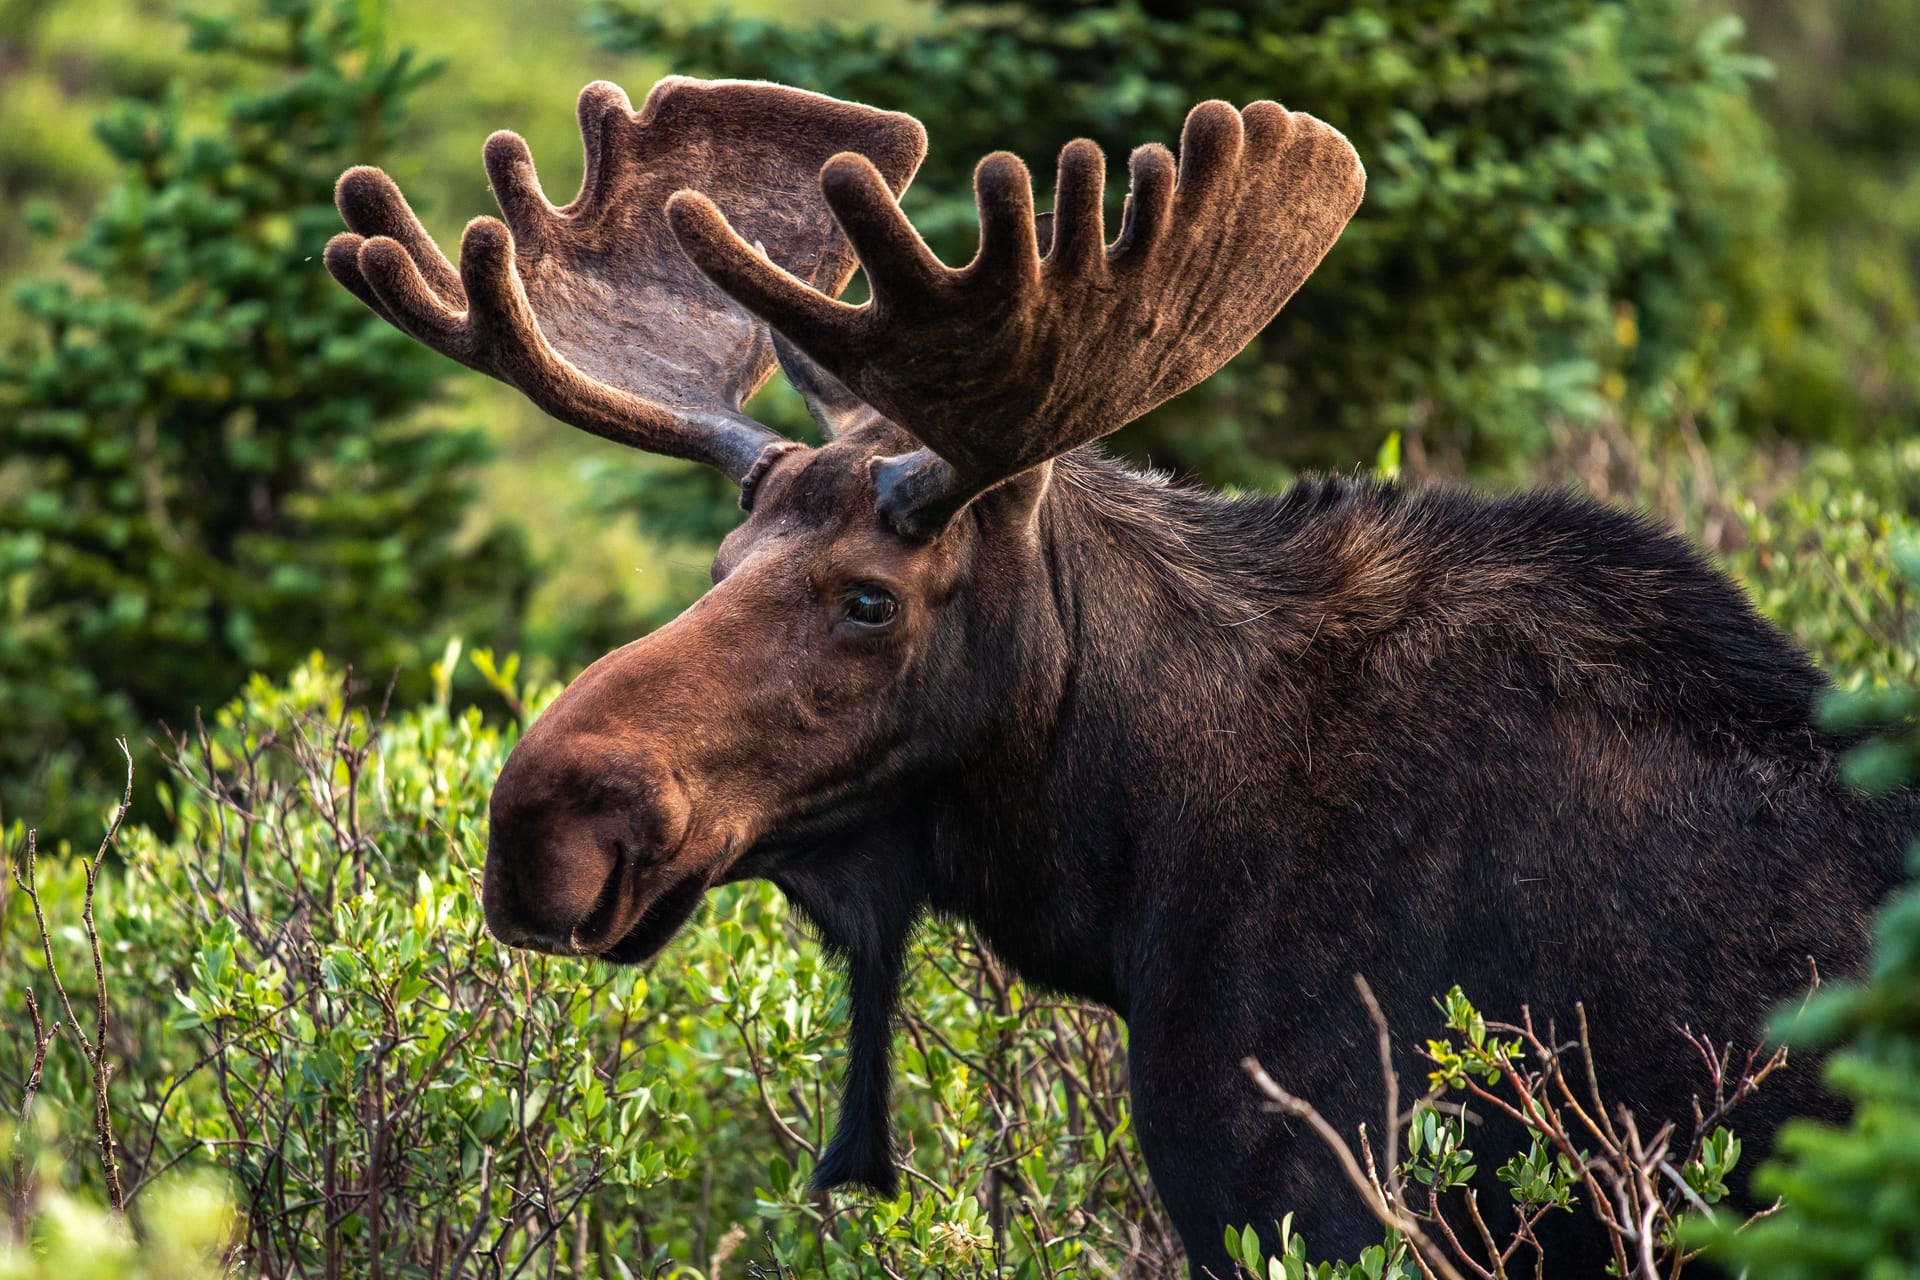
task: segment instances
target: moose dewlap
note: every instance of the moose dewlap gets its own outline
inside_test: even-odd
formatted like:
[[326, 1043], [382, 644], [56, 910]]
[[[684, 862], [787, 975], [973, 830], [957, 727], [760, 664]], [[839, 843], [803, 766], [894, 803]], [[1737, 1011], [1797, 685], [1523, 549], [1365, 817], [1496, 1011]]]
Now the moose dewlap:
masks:
[[[1395, 1027], [1427, 1026], [1432, 999], [1458, 982], [1486, 1005], [1562, 1021], [1584, 1001], [1599, 1075], [1643, 1116], [1683, 1117], [1700, 1085], [1677, 1028], [1753, 1043], [1774, 1000], [1863, 962], [1864, 922], [1920, 823], [1914, 794], [1866, 802], [1837, 779], [1842, 741], [1814, 723], [1822, 678], [1698, 553], [1637, 517], [1553, 493], [1504, 498], [1325, 478], [1252, 499], [1175, 488], [1086, 447], [1217, 370], [1265, 326], [1333, 245], [1364, 191], [1362, 164], [1336, 130], [1269, 102], [1196, 106], [1174, 152], [1151, 142], [1132, 153], [1121, 226], [1103, 225], [1104, 156], [1085, 140], [1061, 151], [1052, 212], [1036, 215], [1027, 169], [1004, 152], [978, 165], [979, 253], [957, 270], [935, 257], [897, 208], [926, 144], [913, 119], [772, 84], [667, 79], [637, 111], [608, 83], [580, 95], [586, 178], [572, 204], [550, 205], [518, 136], [495, 133], [483, 154], [504, 220], [474, 219], [450, 265], [379, 170], [345, 174], [327, 267], [375, 312], [419, 341], [519, 388], [549, 414], [611, 440], [721, 468], [739, 484], [746, 517], [716, 555], [713, 589], [679, 619], [591, 665], [524, 735], [493, 790], [484, 893], [488, 924], [505, 943], [631, 964], [663, 948], [715, 884], [756, 876], [775, 881], [850, 966], [853, 1026], [841, 1122], [818, 1179], [894, 1187], [887, 1051], [908, 932], [929, 911], [967, 921], [1026, 979], [1109, 1005], [1127, 1020], [1135, 1125], [1157, 1187], [1199, 1273], [1230, 1274], [1221, 1228], [1292, 1219], [1322, 1250], [1351, 1251], [1379, 1232], [1319, 1144], [1267, 1113], [1239, 1063], [1251, 1054], [1346, 1133], [1377, 1110], [1368, 1025], [1348, 980], [1364, 971]], [[778, 361], [830, 441], [816, 450], [785, 440], [741, 411]], [[1798, 1059], [1750, 1104], [1741, 1131], [1760, 1145], [1784, 1115], [1831, 1106]], [[858, 262], [872, 289], [861, 307], [835, 300]]]

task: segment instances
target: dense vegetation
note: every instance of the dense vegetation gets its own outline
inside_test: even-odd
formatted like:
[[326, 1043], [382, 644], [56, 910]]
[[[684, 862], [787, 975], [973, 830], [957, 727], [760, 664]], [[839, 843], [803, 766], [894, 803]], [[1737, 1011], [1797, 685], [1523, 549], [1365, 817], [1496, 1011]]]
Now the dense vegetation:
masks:
[[[732, 504], [712, 476], [582, 445], [370, 319], [317, 269], [339, 168], [389, 155], [443, 237], [486, 204], [477, 144], [496, 125], [527, 131], [554, 192], [577, 163], [569, 106], [580, 82], [609, 74], [637, 93], [662, 69], [778, 78], [916, 112], [934, 141], [908, 209], [949, 256], [965, 254], [972, 161], [1005, 145], [1044, 172], [1064, 138], [1170, 139], [1192, 100], [1277, 95], [1348, 130], [1372, 175], [1364, 216], [1272, 333], [1203, 392], [1174, 402], [1120, 442], [1215, 482], [1270, 486], [1305, 462], [1514, 483], [1565, 483], [1654, 511], [1696, 536], [1854, 695], [1833, 713], [1897, 731], [1856, 764], [1863, 786], [1914, 774], [1919, 588], [1895, 550], [1920, 544], [1920, 38], [1897, 0], [1755, 7], [1755, 29], [1689, 0], [1032, 3], [901, 8], [864, 27], [612, 0], [536, 24], [511, 5], [237, 0], [188, 30], [142, 0], [0, 1], [0, 209], [44, 234], [0, 240], [0, 270], [18, 277], [0, 333], [0, 838], [19, 877], [0, 878], [0, 1107], [2, 1276], [213, 1275], [218, 1254], [256, 1273], [338, 1275], [872, 1275], [1171, 1275], [1176, 1253], [1130, 1137], [1120, 1028], [1107, 1016], [1024, 989], [966, 936], [938, 930], [919, 940], [896, 1053], [912, 1174], [897, 1200], [811, 1195], [805, 1181], [830, 1120], [843, 1031], [840, 981], [767, 888], [732, 889], [650, 970], [620, 974], [500, 950], [481, 930], [476, 889], [488, 785], [523, 724], [578, 665], [689, 599]], [[1715, 1246], [1764, 1277], [1850, 1276], [1913, 1250], [1916, 1140], [1916, 914], [1911, 897], [1889, 905], [1874, 975], [1816, 1000], [1796, 1042], [1839, 1047], [1832, 1078], [1861, 1108], [1851, 1127], [1799, 1130], [1761, 1183], [1792, 1204], [1755, 1228], [1682, 1222], [1673, 1247]], [[1450, 1040], [1442, 1085], [1500, 1087], [1500, 1032], [1462, 1000], [1396, 1035]], [[1545, 1135], [1507, 1182], [1525, 1205], [1590, 1204]], [[1408, 1178], [1443, 1184], [1471, 1157], [1432, 1110], [1410, 1130]], [[1714, 1200], [1739, 1148], [1706, 1125], [1680, 1159], [1693, 1198]], [[120, 793], [119, 734], [135, 754], [134, 813], [106, 846], [93, 819]], [[1406, 1273], [1407, 1240], [1388, 1237], [1355, 1274]], [[1275, 1260], [1238, 1250], [1257, 1274], [1304, 1275], [1310, 1240]], [[775, 391], [760, 408], [790, 426], [796, 406]], [[1677, 1189], [1661, 1213], [1703, 1218]], [[507, 457], [487, 465], [477, 417]]]
[[527, 581], [527, 560], [510, 532], [465, 530], [482, 438], [473, 430], [409, 420], [448, 373], [443, 363], [374, 318], [313, 268], [313, 248], [333, 230], [332, 181], [354, 159], [380, 154], [422, 72], [410, 54], [369, 49], [354, 18], [290, 3], [266, 22], [196, 21], [191, 46], [198, 55], [237, 59], [239, 84], [219, 98], [217, 127], [200, 130], [182, 121], [178, 104], [126, 104], [102, 118], [96, 131], [123, 173], [67, 252], [83, 277], [34, 280], [15, 292], [25, 329], [0, 362], [0, 451], [11, 473], [0, 521], [0, 577], [7, 585], [0, 644], [0, 804], [64, 820], [74, 774], [89, 799], [103, 790], [80, 766], [98, 743], [161, 721], [190, 724], [195, 708], [223, 700], [254, 670], [283, 670], [316, 646], [370, 670], [411, 672], [418, 694], [424, 647], [449, 630], [503, 637]]

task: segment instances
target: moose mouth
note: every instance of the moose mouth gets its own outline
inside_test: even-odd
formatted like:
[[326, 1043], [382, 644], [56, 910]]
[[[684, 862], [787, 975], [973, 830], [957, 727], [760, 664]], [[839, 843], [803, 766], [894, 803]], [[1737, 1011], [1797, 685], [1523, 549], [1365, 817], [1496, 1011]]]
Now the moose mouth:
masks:
[[663, 948], [695, 912], [708, 886], [709, 878], [698, 872], [685, 875], [649, 900], [633, 853], [623, 849], [595, 904], [573, 929], [569, 942], [572, 952], [618, 964], [638, 963], [647, 960]]
[[672, 887], [651, 904], [627, 933], [600, 954], [598, 958], [615, 964], [637, 964], [650, 959], [667, 945], [699, 907], [707, 887], [703, 877], [693, 876]]

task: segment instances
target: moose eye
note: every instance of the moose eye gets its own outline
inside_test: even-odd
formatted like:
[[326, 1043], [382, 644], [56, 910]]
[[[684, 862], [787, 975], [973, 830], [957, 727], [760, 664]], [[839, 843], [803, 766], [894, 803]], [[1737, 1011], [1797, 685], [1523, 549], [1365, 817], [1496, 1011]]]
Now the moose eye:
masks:
[[861, 626], [870, 627], [884, 626], [894, 618], [897, 612], [897, 602], [892, 594], [879, 587], [867, 586], [859, 589], [847, 598], [844, 608], [845, 619]]

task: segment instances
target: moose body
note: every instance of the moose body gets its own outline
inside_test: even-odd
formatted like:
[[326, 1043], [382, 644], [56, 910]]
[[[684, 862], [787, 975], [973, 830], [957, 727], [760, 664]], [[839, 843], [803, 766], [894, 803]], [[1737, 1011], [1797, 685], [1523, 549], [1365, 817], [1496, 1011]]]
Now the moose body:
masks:
[[[667, 80], [636, 114], [612, 85], [581, 95], [588, 175], [574, 204], [549, 206], [517, 137], [495, 134], [485, 158], [506, 222], [474, 221], [455, 272], [378, 170], [348, 173], [328, 269], [389, 321], [594, 433], [723, 469], [749, 512], [715, 556], [713, 590], [672, 623], [592, 664], [527, 731], [494, 787], [484, 893], [488, 925], [507, 943], [631, 964], [659, 952], [716, 883], [761, 876], [777, 882], [850, 967], [853, 1021], [842, 1119], [816, 1180], [894, 1186], [887, 1059], [903, 950], [926, 912], [967, 921], [1027, 980], [1113, 1007], [1127, 1022], [1135, 1129], [1196, 1274], [1230, 1275], [1221, 1229], [1294, 1217], [1319, 1251], [1352, 1252], [1379, 1233], [1321, 1145], [1265, 1111], [1240, 1065], [1250, 1055], [1347, 1133], [1380, 1106], [1366, 1020], [1349, 980], [1363, 972], [1405, 1035], [1431, 1025], [1431, 1000], [1456, 982], [1485, 1006], [1570, 1025], [1576, 1001], [1590, 1014], [1596, 1068], [1617, 1100], [1656, 1120], [1684, 1116], [1699, 1089], [1680, 1030], [1751, 1043], [1771, 1005], [1823, 975], [1860, 968], [1869, 910], [1893, 882], [1920, 803], [1850, 797], [1836, 775], [1845, 742], [1816, 727], [1817, 672], [1686, 544], [1632, 516], [1556, 493], [1496, 499], [1358, 480], [1307, 480], [1278, 497], [1238, 499], [1172, 487], [1082, 447], [1202, 378], [1240, 349], [1304, 280], [1360, 200], [1359, 160], [1329, 127], [1271, 104], [1196, 107], [1179, 149], [1140, 148], [1119, 236], [1105, 238], [1099, 151], [1079, 142], [1063, 151], [1054, 212], [1036, 217], [1025, 167], [1004, 154], [981, 162], [981, 252], [957, 271], [933, 258], [894, 205], [925, 145], [912, 120], [776, 86]], [[783, 440], [739, 410], [778, 360], [830, 438], [815, 450]], [[1743, 1111], [1742, 1133], [1764, 1139], [1784, 1114], [1825, 1108], [1806, 1063], [1794, 1062]], [[873, 292], [863, 307], [834, 302], [858, 253]]]
[[[1864, 803], [1836, 777], [1842, 742], [1813, 724], [1822, 678], [1686, 544], [1630, 515], [1554, 492], [1501, 499], [1343, 479], [1307, 480], [1277, 498], [1232, 499], [1176, 488], [1111, 462], [1080, 455], [1059, 462], [1031, 564], [1003, 566], [1030, 596], [1010, 603], [999, 581], [954, 608], [1013, 618], [929, 685], [987, 695], [964, 739], [921, 742], [926, 753], [827, 824], [749, 855], [740, 873], [770, 875], [854, 967], [856, 1027], [885, 1036], [900, 945], [922, 908], [970, 923], [1025, 979], [1112, 1007], [1126, 1019], [1134, 1122], [1156, 1186], [1198, 1270], [1233, 1274], [1219, 1243], [1226, 1225], [1268, 1227], [1289, 1211], [1318, 1254], [1352, 1257], [1380, 1231], [1319, 1140], [1265, 1113], [1240, 1064], [1248, 1054], [1347, 1133], [1380, 1115], [1370, 1025], [1350, 982], [1365, 973], [1403, 1040], [1401, 1072], [1422, 1079], [1412, 1031], [1434, 1025], [1434, 1000], [1456, 982], [1483, 1005], [1574, 1026], [1577, 1002], [1588, 1011], [1598, 1077], [1641, 1118], [1684, 1120], [1707, 1084], [1681, 1030], [1757, 1045], [1767, 1012], [1810, 980], [1860, 969], [1870, 908], [1898, 878], [1903, 838], [1920, 828], [1912, 799]], [[861, 1062], [822, 1179], [878, 1182], [891, 1161], [883, 1067]], [[1796, 1058], [1737, 1114], [1754, 1150], [1785, 1115], [1831, 1112], [1809, 1061]], [[1595, 1237], [1583, 1243], [1596, 1271], [1609, 1256]]]

